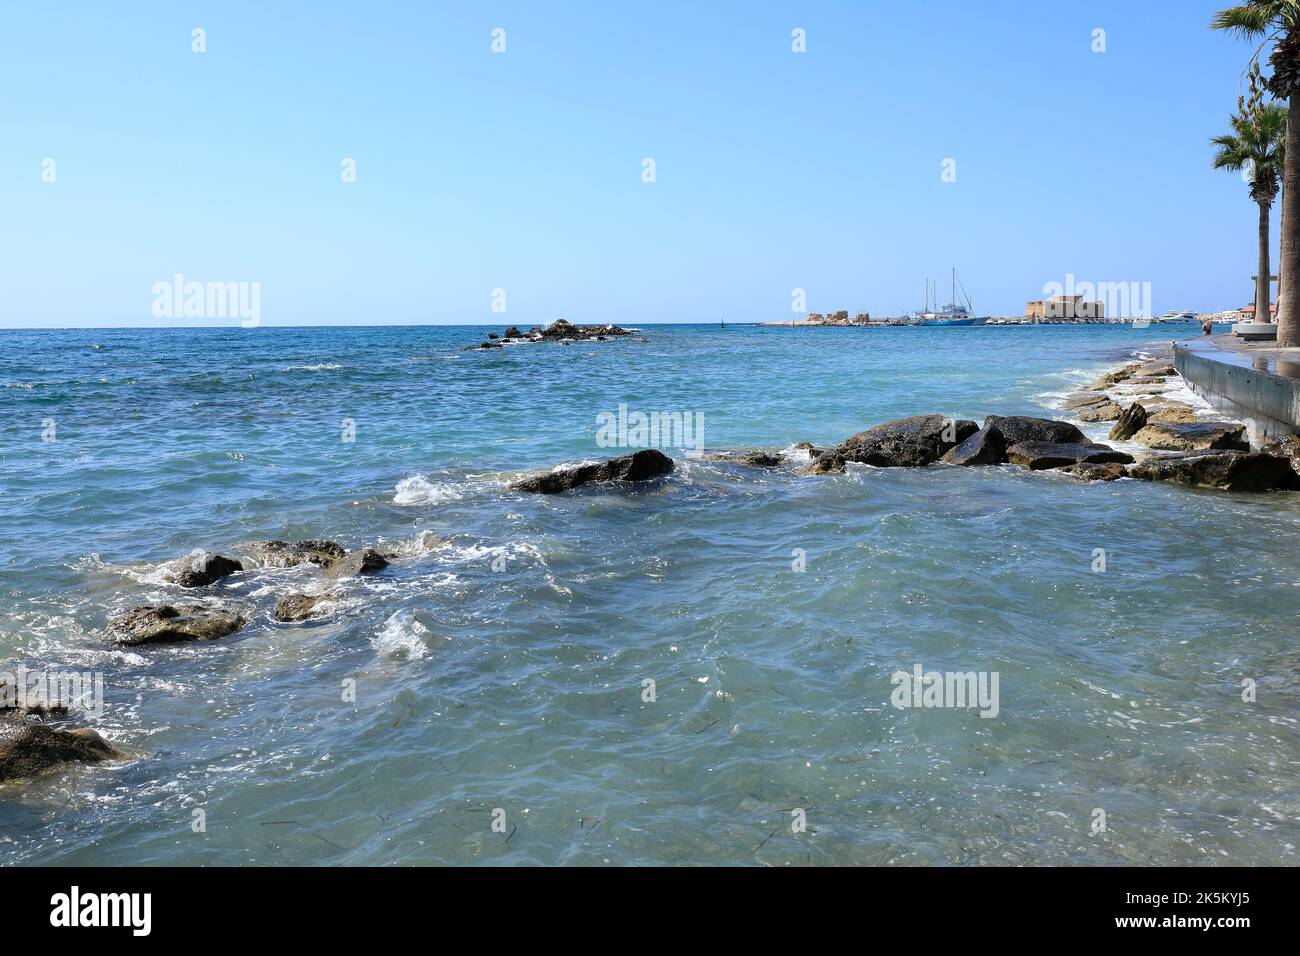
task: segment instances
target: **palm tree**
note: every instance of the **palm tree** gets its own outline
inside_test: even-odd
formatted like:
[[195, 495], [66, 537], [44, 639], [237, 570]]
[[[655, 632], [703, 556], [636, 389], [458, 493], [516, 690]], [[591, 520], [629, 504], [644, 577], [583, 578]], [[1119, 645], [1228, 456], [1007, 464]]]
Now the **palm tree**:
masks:
[[1229, 119], [1233, 132], [1213, 138], [1212, 142], [1215, 147], [1214, 168], [1248, 172], [1250, 176], [1250, 196], [1259, 206], [1258, 239], [1259, 243], [1255, 298], [1255, 322], [1269, 322], [1271, 297], [1270, 214], [1279, 190], [1279, 175], [1284, 165], [1287, 110], [1279, 103], [1263, 103], [1262, 84], [1256, 85], [1257, 76], [1252, 74], [1252, 97], [1248, 102], [1244, 97], [1239, 100], [1239, 113]]
[[[1257, 67], [1259, 54], [1267, 44], [1274, 43], [1269, 60], [1273, 73], [1267, 80], [1268, 90], [1279, 100], [1288, 103], [1288, 120], [1285, 138], [1285, 153], [1289, 161], [1284, 164], [1282, 218], [1279, 272], [1289, 286], [1300, 280], [1300, 0], [1246, 0], [1242, 4], [1220, 11], [1212, 21], [1212, 28], [1226, 30], [1247, 38], [1260, 41], [1260, 47], [1252, 59], [1252, 65]], [[1288, 295], [1278, 305], [1278, 345], [1286, 347], [1300, 346], [1300, 296]]]

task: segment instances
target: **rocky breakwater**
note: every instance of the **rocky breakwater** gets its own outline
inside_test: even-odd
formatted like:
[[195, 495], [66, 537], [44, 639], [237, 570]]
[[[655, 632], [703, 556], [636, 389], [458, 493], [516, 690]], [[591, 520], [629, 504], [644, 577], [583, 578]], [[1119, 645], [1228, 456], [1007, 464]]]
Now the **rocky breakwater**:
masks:
[[632, 336], [633, 332], [613, 324], [579, 326], [559, 318], [552, 325], [532, 327], [526, 332], [521, 332], [515, 326], [508, 327], [501, 335], [489, 333], [488, 340], [478, 345], [465, 347], [464, 351], [500, 349], [506, 345], [532, 343], [549, 343], [567, 344], [579, 341], [593, 341], [602, 342], [621, 337]]

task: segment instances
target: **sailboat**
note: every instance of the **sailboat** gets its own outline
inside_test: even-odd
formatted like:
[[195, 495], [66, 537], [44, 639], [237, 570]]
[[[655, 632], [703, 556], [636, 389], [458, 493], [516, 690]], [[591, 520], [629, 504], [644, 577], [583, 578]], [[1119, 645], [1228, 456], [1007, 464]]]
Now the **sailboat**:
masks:
[[[910, 316], [911, 324], [929, 327], [965, 327], [982, 326], [988, 323], [989, 316], [979, 317], [974, 315], [971, 300], [961, 285], [955, 267], [952, 273], [952, 298], [950, 304], [941, 309], [937, 308], [937, 287], [933, 290], [936, 309], [930, 308], [932, 284], [928, 279], [926, 285], [926, 305], [924, 311]], [[957, 293], [960, 286], [964, 303], [957, 302]]]

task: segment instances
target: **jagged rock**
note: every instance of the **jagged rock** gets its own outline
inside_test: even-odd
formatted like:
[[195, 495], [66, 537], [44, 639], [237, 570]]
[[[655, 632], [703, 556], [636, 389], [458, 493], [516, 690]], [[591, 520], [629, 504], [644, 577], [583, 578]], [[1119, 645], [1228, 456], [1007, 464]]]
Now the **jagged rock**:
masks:
[[745, 450], [743, 451], [727, 451], [705, 456], [703, 460], [707, 461], [740, 464], [755, 467], [767, 468], [779, 466], [783, 463], [784, 458], [781, 454], [760, 450]]
[[1088, 481], [1113, 481], [1128, 477], [1127, 469], [1123, 464], [1115, 463], [1100, 464], [1084, 463], [1065, 468], [1066, 472]]
[[676, 469], [672, 459], [655, 449], [647, 449], [599, 463], [570, 467], [518, 480], [510, 486], [513, 490], [530, 493], [549, 494], [558, 494], [590, 483], [614, 481], [629, 482], [643, 482], [672, 473]]
[[1226, 422], [1203, 422], [1184, 424], [1149, 423], [1132, 437], [1135, 442], [1157, 450], [1176, 451], [1209, 450], [1249, 450], [1249, 444], [1245, 437], [1245, 426]]
[[358, 551], [349, 552], [342, 557], [337, 559], [326, 568], [326, 572], [329, 576], [337, 578], [372, 574], [380, 571], [389, 566], [388, 560], [374, 548], [365, 548]]
[[106, 760], [123, 759], [124, 755], [92, 729], [63, 730], [22, 719], [2, 719], [0, 723], [0, 782], [31, 777], [68, 762], [101, 762]]
[[60, 703], [42, 703], [35, 704], [19, 703], [20, 687], [0, 679], [0, 718], [29, 717], [38, 720], [57, 720], [69, 716], [69, 707]]
[[962, 466], [986, 466], [1003, 464], [1006, 460], [1006, 443], [1002, 433], [995, 425], [980, 430], [946, 453], [941, 460], [945, 463]]
[[1265, 454], [1230, 451], [1203, 451], [1185, 455], [1150, 459], [1130, 468], [1129, 476], [1140, 480], [1159, 481], [1238, 492], [1259, 492], [1273, 490], [1294, 490], [1300, 487], [1300, 479], [1287, 458]]
[[985, 421], [985, 427], [996, 426], [1002, 433], [1008, 447], [1027, 442], [1075, 444], [1089, 441], [1074, 424], [1049, 419], [1021, 416], [988, 416]]
[[1108, 435], [1108, 439], [1112, 441], [1118, 441], [1130, 439], [1148, 424], [1148, 413], [1143, 405], [1135, 403], [1122, 413], [1119, 419]]
[[1076, 443], [1022, 442], [1007, 448], [1007, 458], [1010, 463], [1023, 466], [1033, 470], [1049, 470], [1079, 464], [1103, 464], [1112, 463], [1127, 464], [1134, 461], [1133, 457], [1104, 445], [1085, 442]]
[[816, 459], [824, 454], [825, 450], [817, 447], [811, 442], [804, 441], [797, 443], [793, 446], [793, 449], [805, 451], [809, 454], [810, 458]]
[[1091, 423], [1109, 422], [1118, 420], [1123, 413], [1123, 407], [1113, 402], [1090, 406], [1077, 411], [1076, 416], [1080, 421]]
[[1088, 390], [1103, 391], [1125, 381], [1139, 370], [1143, 363], [1134, 363], [1116, 371], [1103, 375], [1089, 386]]
[[506, 339], [521, 338], [523, 334], [515, 327], [511, 326], [504, 330], [503, 337]]
[[835, 451], [826, 451], [816, 457], [801, 470], [800, 474], [806, 476], [818, 476], [832, 474], [843, 474], [846, 470], [846, 460]]
[[979, 426], [973, 421], [957, 421], [938, 414], [908, 418], [887, 423], [850, 437], [833, 450], [843, 460], [880, 467], [924, 467], [937, 461], [949, 451], [980, 430]]
[[295, 566], [307, 562], [326, 567], [347, 553], [343, 545], [322, 538], [295, 542], [278, 541], [261, 541], [253, 542], [245, 546], [263, 566], [286, 568]]
[[1113, 404], [1112, 400], [1107, 395], [1094, 392], [1082, 392], [1068, 396], [1062, 406], [1067, 410], [1075, 410], [1087, 408], [1091, 406], [1099, 406]]
[[548, 327], [538, 330], [538, 338], [543, 341], [592, 340], [603, 337], [627, 336], [633, 333], [612, 324], [589, 326], [577, 326], [563, 319], [558, 319]]
[[213, 608], [198, 604], [176, 606], [160, 604], [138, 606], [114, 618], [110, 623], [110, 629], [119, 644], [130, 645], [208, 641], [216, 640], [238, 631], [246, 622], [243, 616], [235, 611]]
[[1192, 424], [1202, 421], [1191, 406], [1175, 401], [1167, 401], [1154, 408], [1148, 403], [1148, 421], [1163, 424]]
[[1178, 374], [1175, 367], [1165, 362], [1158, 362], [1144, 364], [1138, 370], [1136, 376], [1159, 377], [1172, 377]]
[[1293, 467], [1300, 475], [1300, 436], [1292, 434], [1275, 439], [1265, 441], [1261, 451], [1265, 453], [1285, 458], [1291, 461]]
[[334, 602], [338, 599], [333, 594], [311, 595], [295, 593], [279, 601], [273, 612], [274, 619], [281, 622], [296, 622], [304, 620], [325, 612], [321, 605], [329, 604]]
[[243, 570], [243, 566], [239, 561], [219, 555], [200, 552], [184, 558], [168, 576], [172, 582], [184, 588], [195, 588], [209, 585], [225, 577]]

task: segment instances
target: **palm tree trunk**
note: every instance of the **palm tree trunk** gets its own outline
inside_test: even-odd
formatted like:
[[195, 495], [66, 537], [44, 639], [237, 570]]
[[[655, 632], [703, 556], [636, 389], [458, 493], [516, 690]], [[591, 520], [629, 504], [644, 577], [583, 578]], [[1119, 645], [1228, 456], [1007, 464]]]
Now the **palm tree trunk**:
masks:
[[[1280, 312], [1284, 291], [1285, 274], [1280, 253], [1279, 256], [1278, 276], [1277, 285], [1277, 299], [1279, 311]], [[1279, 204], [1281, 218], [1280, 227], [1280, 235], [1285, 235], [1286, 226], [1285, 207], [1285, 189], [1283, 189], [1280, 197], [1281, 201]]]
[[1271, 297], [1270, 213], [1270, 206], [1260, 201], [1258, 235], [1259, 245], [1255, 297], [1255, 323], [1267, 323], [1270, 319]]
[[[1300, 94], [1291, 96], [1289, 103], [1283, 188], [1282, 231], [1280, 246], [1279, 273], [1291, 279], [1300, 275], [1300, 202]], [[1300, 312], [1297, 308], [1296, 296], [1288, 295], [1284, 301], [1280, 299], [1278, 313], [1278, 345], [1285, 347], [1300, 347]]]

